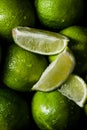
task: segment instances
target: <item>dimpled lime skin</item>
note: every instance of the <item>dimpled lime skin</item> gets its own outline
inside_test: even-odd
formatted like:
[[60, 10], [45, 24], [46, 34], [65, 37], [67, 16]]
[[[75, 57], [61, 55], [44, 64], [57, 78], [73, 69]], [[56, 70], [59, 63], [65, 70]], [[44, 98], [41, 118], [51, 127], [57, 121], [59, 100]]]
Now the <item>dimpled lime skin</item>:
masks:
[[33, 27], [35, 24], [35, 13], [32, 5], [29, 0], [7, 0], [9, 1], [5, 0], [1, 0], [0, 3], [0, 35], [2, 38], [11, 39], [11, 32], [12, 28], [14, 28], [16, 26], [29, 26]]
[[36, 92], [34, 96], [33, 95], [32, 104], [32, 114], [35, 121], [38, 126], [41, 130], [68, 130], [72, 128], [73, 129], [75, 128], [78, 123], [80, 117], [81, 111], [79, 106], [78, 106], [73, 102], [67, 99], [67, 98], [57, 91], [53, 91], [48, 93], [42, 92]]
[[83, 0], [35, 0], [35, 4], [37, 15], [42, 25], [43, 25], [51, 29], [62, 29], [68, 26], [78, 23], [80, 19], [82, 19], [83, 14], [84, 6]]
[[2, 78], [1, 78], [4, 83], [5, 84], [9, 87], [16, 90], [23, 91], [30, 91], [32, 86], [37, 82], [40, 77], [42, 73], [45, 69], [47, 67], [48, 63], [45, 57], [41, 55], [38, 55], [34, 53], [29, 52], [21, 48], [15, 44], [11, 44], [8, 49], [7, 54], [5, 58], [5, 62], [3, 63]]
[[30, 124], [30, 109], [28, 104], [24, 98], [16, 93], [16, 92], [9, 89], [6, 89], [0, 88], [0, 130], [24, 130], [28, 128]]

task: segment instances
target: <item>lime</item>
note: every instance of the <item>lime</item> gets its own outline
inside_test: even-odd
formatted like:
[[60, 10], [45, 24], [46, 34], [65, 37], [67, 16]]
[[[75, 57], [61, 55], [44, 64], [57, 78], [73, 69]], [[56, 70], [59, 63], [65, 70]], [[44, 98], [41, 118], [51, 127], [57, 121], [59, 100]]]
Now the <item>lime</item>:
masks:
[[76, 24], [78, 24], [82, 18], [84, 13], [84, 4], [83, 0], [35, 0], [35, 7], [38, 18], [41, 24], [46, 27], [52, 29], [62, 29], [69, 26]]
[[87, 57], [87, 28], [80, 26], [71, 26], [69, 27], [64, 29], [60, 31], [60, 33], [66, 36], [70, 39], [70, 41], [68, 45], [69, 47], [72, 51], [76, 59], [76, 65], [74, 70], [75, 70], [74, 72], [79, 75], [80, 74], [81, 74], [87, 71], [87, 61], [86, 63]]
[[31, 27], [35, 26], [35, 15], [34, 8], [29, 0], [24, 0], [26, 1], [22, 0], [23, 1], [19, 0], [1, 0], [0, 3], [0, 36], [3, 37], [4, 40], [5, 38], [11, 40], [11, 34], [12, 28], [19, 25], [26, 26], [31, 26]]
[[50, 55], [49, 54], [48, 59], [50, 63], [57, 59], [58, 55], [59, 54], [54, 54], [56, 55]]
[[81, 108], [72, 101], [67, 98], [58, 91], [56, 90], [51, 92], [45, 92], [47, 93], [43, 92], [37, 91], [33, 97], [32, 100], [32, 112], [33, 118], [38, 126], [41, 130], [71, 130], [72, 127], [72, 130], [74, 130], [76, 126], [78, 123], [79, 117], [80, 119]]
[[57, 88], [64, 82], [65, 82], [65, 81], [72, 72], [74, 68], [75, 64], [75, 60], [73, 54], [69, 51], [67, 50], [69, 49], [65, 49], [64, 51], [59, 54], [54, 62], [50, 63], [48, 67], [44, 70], [40, 78], [32, 88], [32, 90], [48, 91], [49, 91], [53, 90]]
[[58, 90], [64, 95], [75, 102], [75, 103], [81, 107], [83, 107], [86, 102], [87, 98], [87, 86], [85, 82], [80, 76], [73, 74], [71, 74], [65, 82]]
[[21, 91], [30, 91], [31, 87], [37, 82], [41, 75], [43, 71], [44, 71], [48, 64], [48, 62], [45, 56], [35, 54], [27, 51], [21, 48], [15, 44], [11, 44], [13, 45], [10, 45], [7, 51], [7, 55], [6, 55], [3, 67], [2, 74], [2, 80], [4, 84], [13, 89]]
[[69, 40], [68, 38], [63, 36], [63, 35], [57, 33], [44, 30], [32, 28], [26, 27], [17, 27], [12, 30], [12, 35], [14, 40], [16, 44], [25, 49], [32, 52], [45, 55], [51, 55], [59, 53], [64, 50], [67, 45], [67, 44]]
[[25, 99], [17, 94], [16, 92], [8, 89], [3, 89], [3, 88], [1, 89], [0, 87], [0, 130], [24, 130], [28, 128], [30, 124], [30, 113], [29, 106]]

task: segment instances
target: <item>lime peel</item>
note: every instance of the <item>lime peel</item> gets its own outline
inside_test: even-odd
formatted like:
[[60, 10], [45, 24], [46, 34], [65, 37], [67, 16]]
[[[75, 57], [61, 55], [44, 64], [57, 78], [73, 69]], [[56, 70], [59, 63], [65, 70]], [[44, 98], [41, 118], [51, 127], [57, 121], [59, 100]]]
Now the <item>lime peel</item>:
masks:
[[26, 27], [19, 26], [12, 29], [12, 36], [14, 40], [15, 43], [21, 47], [29, 51], [40, 54], [45, 55], [52, 55], [57, 54], [63, 51], [66, 47], [69, 41], [69, 39], [65, 36], [61, 34], [58, 33], [45, 30], [38, 29]]
[[51, 91], [58, 88], [61, 84], [63, 84], [68, 77], [72, 72], [74, 68], [75, 64], [75, 60], [73, 55], [66, 49], [61, 53], [59, 54], [56, 60], [49, 64], [49, 65], [46, 69], [42, 74], [39, 80], [32, 88], [32, 90], [36, 90], [43, 91], [48, 92], [46, 91]]
[[80, 76], [73, 74], [71, 74], [64, 84], [57, 90], [59, 91], [64, 95], [71, 100], [72, 100], [78, 105], [81, 107], [83, 107], [86, 102], [87, 98], [87, 86], [85, 82]]

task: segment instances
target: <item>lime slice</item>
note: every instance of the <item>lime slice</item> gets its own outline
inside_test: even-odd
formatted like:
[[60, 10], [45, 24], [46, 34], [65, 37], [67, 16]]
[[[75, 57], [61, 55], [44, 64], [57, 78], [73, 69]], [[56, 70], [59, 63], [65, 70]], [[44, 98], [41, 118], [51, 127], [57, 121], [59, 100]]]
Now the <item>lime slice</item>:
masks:
[[75, 60], [73, 55], [66, 49], [64, 51], [59, 54], [56, 60], [55, 60], [51, 63], [49, 65], [42, 74], [39, 80], [32, 88], [32, 90], [48, 91], [54, 90], [55, 89], [59, 87], [68, 77], [73, 70], [75, 65]]
[[13, 28], [12, 33], [13, 38], [15, 43], [21, 47], [29, 51], [40, 54], [47, 55], [52, 55], [57, 54], [64, 50], [67, 45], [69, 41], [69, 39], [61, 34], [53, 32], [42, 30], [33, 28], [25, 27], [15, 27], [17, 28]]
[[64, 84], [58, 89], [61, 93], [67, 97], [72, 100], [78, 105], [81, 107], [83, 107], [87, 99], [87, 86], [85, 82], [81, 77], [77, 75], [73, 75], [71, 74]]

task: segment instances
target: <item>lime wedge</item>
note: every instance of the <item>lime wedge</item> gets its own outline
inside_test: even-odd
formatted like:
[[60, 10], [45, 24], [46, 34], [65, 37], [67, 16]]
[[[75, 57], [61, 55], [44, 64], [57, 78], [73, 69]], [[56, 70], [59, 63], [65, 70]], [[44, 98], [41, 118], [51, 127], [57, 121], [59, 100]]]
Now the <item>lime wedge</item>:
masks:
[[66, 81], [58, 90], [64, 95], [75, 102], [75, 103], [81, 107], [83, 107], [87, 99], [87, 86], [85, 82], [80, 76], [76, 75], [72, 74], [74, 75], [71, 74]]
[[33, 28], [25, 27], [15, 27], [17, 28], [13, 28], [12, 32], [12, 36], [14, 40], [15, 43], [21, 47], [29, 51], [40, 54], [47, 55], [52, 55], [57, 54], [64, 50], [67, 45], [69, 41], [69, 39], [61, 34], [49, 31], [42, 30]]
[[51, 63], [49, 65], [42, 74], [39, 80], [32, 88], [32, 90], [48, 91], [54, 90], [55, 89], [59, 87], [68, 77], [73, 70], [75, 65], [75, 60], [73, 55], [66, 49], [64, 51], [59, 54], [56, 60], [55, 60]]

